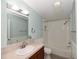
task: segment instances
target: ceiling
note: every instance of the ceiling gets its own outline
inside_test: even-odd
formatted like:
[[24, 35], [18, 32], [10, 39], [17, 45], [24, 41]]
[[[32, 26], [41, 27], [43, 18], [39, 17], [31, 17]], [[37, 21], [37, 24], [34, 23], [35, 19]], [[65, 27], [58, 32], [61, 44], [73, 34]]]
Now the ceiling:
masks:
[[[72, 9], [73, 1], [74, 0], [23, 0], [32, 8], [44, 18], [42, 19], [49, 20], [62, 19], [68, 17], [70, 14]], [[57, 2], [60, 2], [61, 4], [57, 6], [53, 5]]]

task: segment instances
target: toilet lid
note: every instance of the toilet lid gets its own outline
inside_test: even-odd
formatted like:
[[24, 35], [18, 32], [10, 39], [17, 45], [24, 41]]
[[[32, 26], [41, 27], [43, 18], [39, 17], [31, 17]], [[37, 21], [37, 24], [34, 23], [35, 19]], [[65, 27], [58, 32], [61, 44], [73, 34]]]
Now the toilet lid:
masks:
[[44, 48], [45, 53], [47, 54], [51, 54], [51, 52], [52, 52], [50, 48]]

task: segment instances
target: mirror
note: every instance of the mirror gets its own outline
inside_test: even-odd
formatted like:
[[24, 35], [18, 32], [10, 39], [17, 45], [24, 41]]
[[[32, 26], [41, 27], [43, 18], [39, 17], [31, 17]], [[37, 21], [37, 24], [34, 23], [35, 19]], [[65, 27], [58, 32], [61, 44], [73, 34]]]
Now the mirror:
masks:
[[7, 9], [7, 21], [8, 19], [7, 23], [8, 27], [8, 32], [7, 30], [8, 34], [8, 37], [7, 35], [8, 41], [7, 39], [8, 42], [6, 43], [10, 44], [19, 42], [27, 39], [28, 35], [28, 17], [23, 16], [13, 12], [11, 10]]

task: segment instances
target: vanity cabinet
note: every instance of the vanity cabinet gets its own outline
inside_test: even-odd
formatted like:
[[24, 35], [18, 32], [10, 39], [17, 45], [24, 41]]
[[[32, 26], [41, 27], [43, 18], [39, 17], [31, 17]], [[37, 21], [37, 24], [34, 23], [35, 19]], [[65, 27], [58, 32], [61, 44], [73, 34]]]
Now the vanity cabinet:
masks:
[[34, 55], [29, 58], [30, 59], [44, 59], [44, 47], [43, 47], [38, 51], [34, 54]]

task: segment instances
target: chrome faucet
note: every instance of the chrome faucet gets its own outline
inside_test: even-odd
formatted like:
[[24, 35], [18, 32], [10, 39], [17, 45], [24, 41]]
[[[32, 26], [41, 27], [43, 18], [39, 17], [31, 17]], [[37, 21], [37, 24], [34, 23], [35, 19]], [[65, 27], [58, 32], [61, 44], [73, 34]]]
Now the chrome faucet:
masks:
[[[28, 42], [24, 41], [23, 41], [20, 47], [21, 48], [25, 48], [26, 46], [27, 44], [28, 46]], [[31, 42], [32, 37], [30, 36], [28, 36], [28, 38]]]
[[19, 47], [23, 48], [27, 47], [25, 46], [29, 44], [25, 41], [23, 41], [21, 46]]

